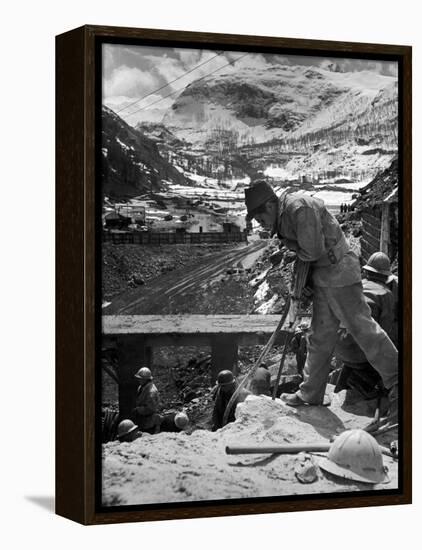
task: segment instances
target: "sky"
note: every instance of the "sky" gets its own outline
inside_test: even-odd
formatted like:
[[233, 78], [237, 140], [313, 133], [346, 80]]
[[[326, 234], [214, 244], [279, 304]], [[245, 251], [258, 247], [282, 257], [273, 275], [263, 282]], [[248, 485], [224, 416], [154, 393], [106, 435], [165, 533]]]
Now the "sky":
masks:
[[340, 72], [351, 72], [369, 70], [376, 73], [388, 76], [397, 76], [397, 64], [393, 62], [307, 56], [283, 56], [283, 55], [182, 48], [168, 48], [111, 44], [103, 44], [103, 103], [112, 109], [130, 124], [147, 121], [159, 122], [165, 113], [187, 85], [201, 77], [211, 74], [227, 74], [235, 72], [240, 68], [256, 68], [263, 69], [278, 65], [302, 65], [326, 68], [331, 67]]

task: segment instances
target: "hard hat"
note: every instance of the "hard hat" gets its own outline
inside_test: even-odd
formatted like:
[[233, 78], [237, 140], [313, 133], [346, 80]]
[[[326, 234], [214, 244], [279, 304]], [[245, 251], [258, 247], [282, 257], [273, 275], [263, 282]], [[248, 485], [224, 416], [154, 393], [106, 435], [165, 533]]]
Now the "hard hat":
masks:
[[270, 184], [264, 180], [257, 180], [251, 183], [250, 187], [245, 188], [245, 204], [247, 208], [247, 212], [250, 217], [254, 210], [261, 206], [269, 200], [273, 199], [277, 199], [277, 196]]
[[385, 253], [381, 252], [376, 252], [371, 255], [366, 265], [363, 266], [363, 269], [372, 272], [378, 273], [388, 277], [392, 275], [391, 270], [391, 266], [389, 258]]
[[180, 412], [175, 415], [174, 420], [175, 425], [180, 429], [181, 429], [185, 428], [188, 424], [189, 423], [189, 419], [186, 413], [182, 412]]
[[146, 380], [152, 380], [152, 374], [149, 368], [145, 367], [141, 367], [135, 375], [135, 378]]
[[329, 451], [327, 457], [320, 460], [319, 463], [320, 467], [330, 473], [344, 478], [362, 482], [375, 484], [389, 481], [386, 469], [383, 464], [382, 452], [375, 438], [365, 431], [361, 429], [352, 429], [344, 432], [336, 438]]
[[121, 421], [118, 426], [118, 431], [117, 436], [120, 440], [120, 438], [125, 436], [137, 429], [138, 429], [138, 426], [133, 423], [130, 419], [126, 419], [126, 420]]
[[219, 386], [224, 385], [232, 384], [235, 381], [233, 373], [229, 370], [222, 370], [224, 371], [220, 371], [217, 378], [217, 382]]

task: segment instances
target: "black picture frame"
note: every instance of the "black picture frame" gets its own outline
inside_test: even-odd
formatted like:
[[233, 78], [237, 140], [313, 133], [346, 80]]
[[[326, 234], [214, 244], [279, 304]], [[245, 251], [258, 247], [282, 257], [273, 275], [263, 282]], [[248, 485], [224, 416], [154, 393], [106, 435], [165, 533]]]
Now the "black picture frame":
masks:
[[[410, 503], [412, 493], [411, 310], [411, 119], [411, 82], [412, 76], [411, 47], [403, 46], [175, 31], [94, 26], [87, 25], [56, 36], [56, 384], [56, 513], [83, 524], [95, 524], [218, 516], [400, 504]], [[105, 42], [200, 48], [281, 52], [293, 54], [390, 60], [399, 62], [399, 169], [401, 201], [401, 256], [400, 269], [402, 316], [401, 337], [401, 404], [402, 426], [400, 437], [400, 456], [401, 472], [399, 490], [391, 493], [381, 492], [355, 493], [230, 501], [155, 505], [146, 507], [133, 506], [105, 509], [98, 504], [98, 493], [100, 484], [99, 455], [97, 348], [101, 332], [101, 324], [98, 244], [100, 240], [98, 221], [101, 206], [98, 200], [98, 122], [101, 105], [100, 96], [99, 47]]]

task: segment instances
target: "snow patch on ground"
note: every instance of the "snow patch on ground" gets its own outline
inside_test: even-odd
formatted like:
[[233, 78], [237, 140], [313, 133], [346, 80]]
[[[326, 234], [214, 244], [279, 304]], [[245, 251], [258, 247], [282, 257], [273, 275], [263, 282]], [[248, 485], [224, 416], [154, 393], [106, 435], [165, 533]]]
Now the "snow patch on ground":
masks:
[[133, 146], [129, 146], [124, 143], [117, 137], [116, 136], [116, 140], [123, 149], [128, 150], [135, 150]]
[[265, 301], [268, 296], [270, 292], [270, 288], [268, 283], [265, 279], [262, 284], [260, 284], [254, 296], [254, 298], [255, 302], [259, 303]]

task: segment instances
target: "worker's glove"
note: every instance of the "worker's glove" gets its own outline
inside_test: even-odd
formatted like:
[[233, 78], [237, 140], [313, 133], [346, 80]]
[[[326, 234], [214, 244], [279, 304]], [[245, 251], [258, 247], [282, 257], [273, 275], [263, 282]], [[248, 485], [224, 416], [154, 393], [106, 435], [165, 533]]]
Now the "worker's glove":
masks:
[[290, 248], [286, 245], [286, 241], [285, 239], [281, 239], [279, 252], [282, 254], [283, 263], [284, 265], [288, 264], [292, 262], [296, 259], [296, 252]]
[[288, 326], [289, 328], [293, 327], [294, 323], [296, 320], [298, 314], [299, 306], [299, 302], [296, 298], [291, 298], [290, 306], [289, 311], [287, 316], [287, 320]]

